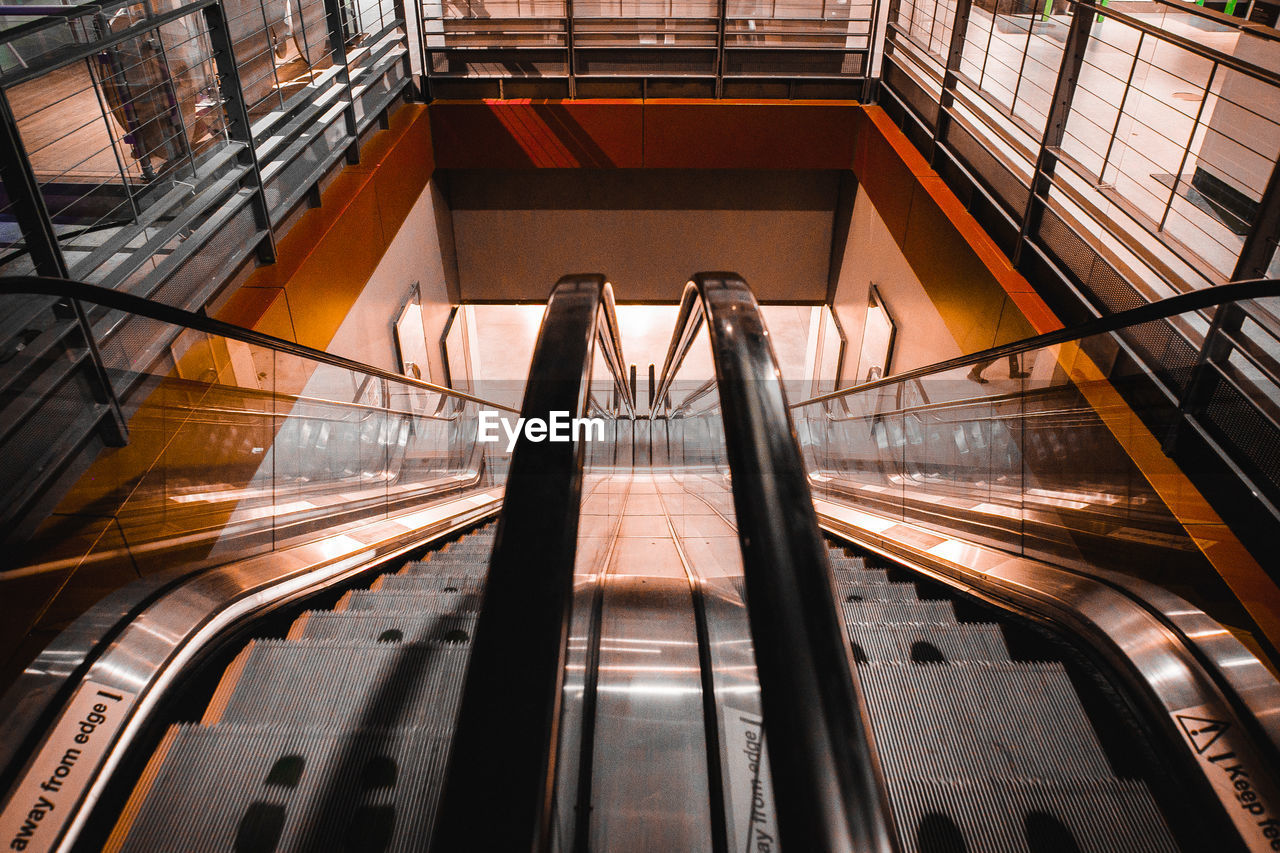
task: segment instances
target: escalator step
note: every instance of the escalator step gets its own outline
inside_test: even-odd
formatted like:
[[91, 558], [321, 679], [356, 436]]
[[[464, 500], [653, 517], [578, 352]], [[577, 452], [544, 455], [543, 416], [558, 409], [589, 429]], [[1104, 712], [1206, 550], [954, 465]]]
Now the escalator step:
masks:
[[491, 531], [486, 533], [473, 533], [453, 542], [446, 544], [425, 554], [422, 559], [427, 561], [446, 556], [460, 557], [464, 556], [487, 557], [492, 551], [495, 537]]
[[444, 559], [437, 561], [410, 562], [397, 573], [428, 576], [455, 575], [482, 578], [486, 576], [488, 571], [488, 559], [473, 558], [468, 560], [458, 560]]
[[840, 549], [828, 548], [828, 557], [831, 564], [835, 568], [851, 570], [857, 571], [866, 570], [865, 558], [859, 557], [849, 557], [844, 555]]
[[916, 780], [888, 778], [902, 850], [908, 853], [929, 853], [941, 850], [994, 851], [1079, 851], [1083, 853], [1172, 853], [1178, 849], [1156, 804], [1144, 785], [1138, 781], [1111, 779], [1082, 782], [1047, 782], [1039, 780]]
[[932, 623], [957, 624], [953, 603], [945, 600], [910, 601], [906, 600], [865, 600], [860, 602], [842, 602], [841, 606], [847, 623]]
[[470, 649], [464, 642], [392, 643], [315, 640], [292, 641], [264, 640], [255, 643], [220, 717], [221, 723], [333, 730], [376, 727], [409, 727], [452, 726]]
[[485, 528], [468, 534], [442, 546], [437, 551], [442, 552], [459, 547], [471, 547], [477, 545], [491, 545], [495, 538], [496, 532], [496, 526], [491, 525]]
[[919, 601], [915, 585], [910, 583], [898, 583], [867, 581], [856, 581], [838, 580], [837, 584], [838, 600], [845, 602], [872, 601], [896, 601], [915, 602]]
[[858, 644], [868, 661], [908, 663], [940, 657], [951, 662], [971, 661], [1010, 662], [1010, 657], [1003, 633], [997, 624], [880, 624], [850, 623], [849, 629], [852, 640]]
[[479, 594], [484, 591], [484, 582], [481, 578], [452, 575], [446, 576], [415, 574], [386, 574], [379, 577], [370, 588], [370, 591], [382, 591], [396, 593], [433, 593], [448, 594], [452, 593]]
[[485, 532], [470, 534], [460, 539], [434, 550], [432, 554], [439, 555], [471, 551], [476, 552], [482, 551], [486, 553], [492, 549], [496, 531], [490, 530]]
[[832, 573], [837, 580], [846, 580], [858, 582], [877, 583], [886, 583], [890, 582], [887, 571], [880, 569], [851, 569], [835, 567]]
[[1053, 780], [1106, 779], [1113, 773], [1064, 669], [1060, 663], [870, 663], [859, 665], [859, 677], [864, 690], [879, 753], [887, 775], [935, 779], [996, 778], [1031, 778]]
[[[390, 614], [351, 611], [339, 613], [319, 611], [310, 613], [299, 638], [331, 640], [419, 643], [433, 640], [442, 641], [458, 638], [464, 641], [472, 636], [477, 618], [475, 614], [432, 613]], [[466, 638], [459, 638], [458, 631], [466, 633]]]
[[[838, 601], [849, 603], [872, 602], [886, 602], [919, 603], [916, 587], [911, 583], [890, 582], [884, 572], [844, 573], [836, 572]], [[742, 577], [731, 578], [732, 584], [739, 594], [745, 598], [745, 583]], [[928, 618], [915, 617], [907, 621], [938, 621]], [[891, 618], [886, 620], [878, 617], [870, 621], [896, 621]], [[944, 621], [954, 621], [954, 616], [949, 616]]]
[[457, 543], [439, 550], [430, 552], [423, 557], [423, 561], [432, 561], [447, 558], [457, 559], [466, 558], [486, 559], [492, 552], [494, 542], [490, 539], [485, 541], [475, 542], [470, 541]]
[[272, 853], [287, 850], [409, 851], [419, 849], [430, 834], [452, 728], [454, 724], [496, 526], [492, 523], [393, 573], [380, 576], [370, 589], [345, 592], [332, 611], [308, 611], [295, 620], [285, 640], [255, 640], [228, 665], [200, 725], [174, 726], [153, 755], [108, 843], [109, 849]]
[[491, 550], [496, 537], [492, 532], [470, 534], [462, 538], [433, 549], [426, 554], [424, 559], [429, 559], [433, 556], [475, 550], [482, 550], [487, 551]]
[[438, 608], [438, 612], [452, 612], [457, 613], [478, 612], [482, 602], [482, 595], [478, 593], [438, 593], [432, 597], [429, 605], [422, 594], [360, 590], [355, 590], [343, 596], [335, 610], [339, 612], [368, 611], [383, 613], [408, 613], [412, 614], [424, 612], [424, 607], [431, 606]]
[[267, 853], [290, 850], [322, 850], [407, 851], [421, 849], [423, 839], [430, 837], [447, 755], [448, 737], [435, 731], [364, 731], [353, 733], [268, 729], [221, 725], [213, 727], [181, 725], [168, 749], [154, 758], [163, 762], [150, 785], [133, 796], [149, 795], [129, 828], [122, 850], [131, 851], [181, 850], [185, 853]]
[[409, 565], [420, 565], [426, 567], [448, 565], [471, 565], [487, 567], [492, 553], [491, 548], [487, 547], [483, 551], [451, 553], [447, 552], [431, 555], [422, 560], [409, 562]]

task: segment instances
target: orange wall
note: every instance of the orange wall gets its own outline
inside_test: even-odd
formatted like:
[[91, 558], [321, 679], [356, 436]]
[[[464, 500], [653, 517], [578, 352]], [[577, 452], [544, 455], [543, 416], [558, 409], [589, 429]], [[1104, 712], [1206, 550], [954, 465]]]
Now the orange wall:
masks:
[[[852, 169], [963, 350], [969, 351], [1059, 327], [1061, 323], [880, 108], [849, 102], [821, 101], [778, 102], [671, 100], [529, 101], [440, 101], [428, 106], [410, 105], [394, 114], [390, 131], [376, 135], [365, 147], [360, 165], [345, 169], [324, 195], [322, 207], [308, 211], [279, 243], [279, 262], [258, 270], [218, 313], [219, 318], [320, 348], [327, 345], [365, 285], [435, 168], [495, 168]], [[1010, 302], [1016, 308], [1015, 321], [988, 328]]]
[[[958, 302], [970, 304], [975, 312], [987, 310], [974, 302], [983, 298], [978, 292], [963, 294], [939, 285], [941, 279], [978, 283], [988, 299], [998, 294], [1006, 294], [1029, 323], [1025, 336], [1060, 329], [1062, 324], [971, 215], [880, 106], [861, 108], [853, 164], [862, 191], [867, 193], [925, 288], [938, 291], [930, 294], [945, 316], [949, 305]], [[993, 345], [988, 341], [972, 347], [959, 340], [963, 350], [972, 351]]]
[[436, 101], [429, 108], [436, 167], [445, 169], [614, 168], [742, 169], [853, 169], [863, 190], [883, 216], [892, 235], [963, 351], [973, 351], [1061, 327], [1058, 320], [880, 107], [840, 101], [802, 101], [664, 100], [536, 101]]
[[218, 312], [217, 318], [321, 349], [328, 345], [427, 184], [434, 168], [429, 116], [425, 106], [410, 103], [393, 114], [388, 131], [375, 134], [362, 148], [360, 164], [346, 167], [322, 196], [322, 206], [307, 211], [277, 245], [277, 263], [257, 269]]
[[823, 101], [763, 102], [721, 100], [662, 100], [532, 101], [438, 101], [429, 107], [438, 168], [535, 168], [848, 169], [852, 164], [855, 123], [860, 107], [850, 102]]

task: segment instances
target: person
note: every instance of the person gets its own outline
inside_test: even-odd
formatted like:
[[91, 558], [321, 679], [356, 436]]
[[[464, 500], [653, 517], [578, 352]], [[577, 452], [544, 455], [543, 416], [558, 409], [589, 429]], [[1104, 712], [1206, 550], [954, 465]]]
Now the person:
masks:
[[[989, 380], [983, 378], [981, 374], [985, 369], [998, 360], [994, 358], [975, 363], [966, 378], [981, 384], [987, 384]], [[1019, 363], [1018, 354], [1014, 353], [1008, 356], [1009, 368], [1009, 378], [1014, 379], [1023, 379], [1028, 378], [1030, 374], [1022, 370]]]

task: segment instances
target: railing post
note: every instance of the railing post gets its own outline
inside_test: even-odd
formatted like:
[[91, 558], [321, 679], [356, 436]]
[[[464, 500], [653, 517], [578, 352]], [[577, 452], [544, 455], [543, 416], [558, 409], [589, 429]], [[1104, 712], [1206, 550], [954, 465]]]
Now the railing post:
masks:
[[23, 144], [18, 126], [5, 92], [0, 88], [0, 175], [14, 210], [28, 251], [32, 258], [36, 275], [63, 278], [68, 277], [68, 269], [35, 175]]
[[942, 155], [950, 119], [949, 109], [953, 106], [968, 22], [972, 6], [972, 0], [956, 0], [956, 7], [939, 104], [939, 109], [935, 126], [929, 161], [931, 166], [936, 170], [938, 162]]
[[1070, 28], [1065, 45], [1050, 109], [1046, 123], [1012, 260], [1014, 268], [1020, 268], [1025, 246], [1037, 229], [1045, 206], [1040, 196], [1047, 196], [1052, 185], [1053, 174], [1057, 161], [1056, 149], [1061, 146], [1096, 12], [1095, 0], [1076, 0]]
[[409, 81], [409, 90], [412, 94], [411, 100], [425, 101], [425, 97], [413, 79], [411, 58], [414, 46], [421, 37], [421, 26], [419, 22], [421, 7], [416, 0], [411, 4], [414, 11], [412, 16], [407, 10], [404, 0], [394, 0], [393, 7], [396, 17], [401, 23], [405, 32], [404, 44], [406, 49], [402, 62], [402, 67], [405, 79]]
[[715, 66], [716, 72], [714, 96], [718, 99], [723, 98], [724, 69], [727, 22], [727, 0], [717, 0], [717, 21], [716, 54]]
[[1239, 256], [1231, 281], [1238, 281], [1265, 277], [1280, 242], [1280, 163], [1275, 164], [1263, 195], [1252, 227]]
[[128, 423], [101, 356], [92, 328], [82, 304], [78, 299], [70, 298], [55, 306], [55, 312], [63, 315], [68, 307], [84, 339], [90, 362], [89, 366], [92, 374], [90, 383], [96, 391], [98, 402], [107, 406], [107, 416], [99, 424], [103, 441], [109, 446], [123, 447], [129, 444]]
[[233, 48], [222, 3], [218, 2], [204, 7], [203, 11], [215, 60], [220, 90], [224, 102], [229, 137], [234, 141], [243, 143], [244, 147], [237, 156], [240, 163], [250, 167], [253, 196], [252, 205], [258, 227], [266, 233], [257, 246], [258, 259], [264, 264], [276, 262], [276, 249], [269, 208], [266, 199], [256, 149]]
[[1232, 344], [1229, 336], [1240, 332], [1247, 313], [1238, 301], [1218, 305], [1212, 322], [1203, 342], [1195, 364], [1179, 397], [1177, 413], [1162, 442], [1162, 449], [1167, 456], [1175, 458], [1179, 439], [1189, 420], [1202, 413], [1220, 381], [1215, 364], [1225, 360], [1230, 354]]
[[339, 81], [346, 91], [346, 104], [344, 110], [344, 120], [351, 142], [345, 152], [346, 162], [350, 165], [359, 164], [359, 136], [354, 104], [354, 94], [345, 46], [346, 37], [342, 19], [341, 0], [324, 0], [326, 18], [334, 64], [339, 67]]

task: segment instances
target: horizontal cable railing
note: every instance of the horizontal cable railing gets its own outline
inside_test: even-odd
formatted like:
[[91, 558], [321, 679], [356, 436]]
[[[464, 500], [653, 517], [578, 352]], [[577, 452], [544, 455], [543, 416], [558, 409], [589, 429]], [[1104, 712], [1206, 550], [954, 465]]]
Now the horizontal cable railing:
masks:
[[393, 0], [305, 0], [290, 7], [284, 0], [247, 0], [241, 4], [205, 0], [152, 10], [119, 1], [66, 7], [4, 7], [0, 32], [0, 114], [6, 131], [0, 139], [6, 195], [0, 213], [16, 225], [0, 238], [0, 273], [45, 275], [83, 280], [194, 310], [204, 306], [246, 263], [274, 261], [274, 239], [332, 171], [358, 161], [361, 140], [410, 86], [406, 24]]

